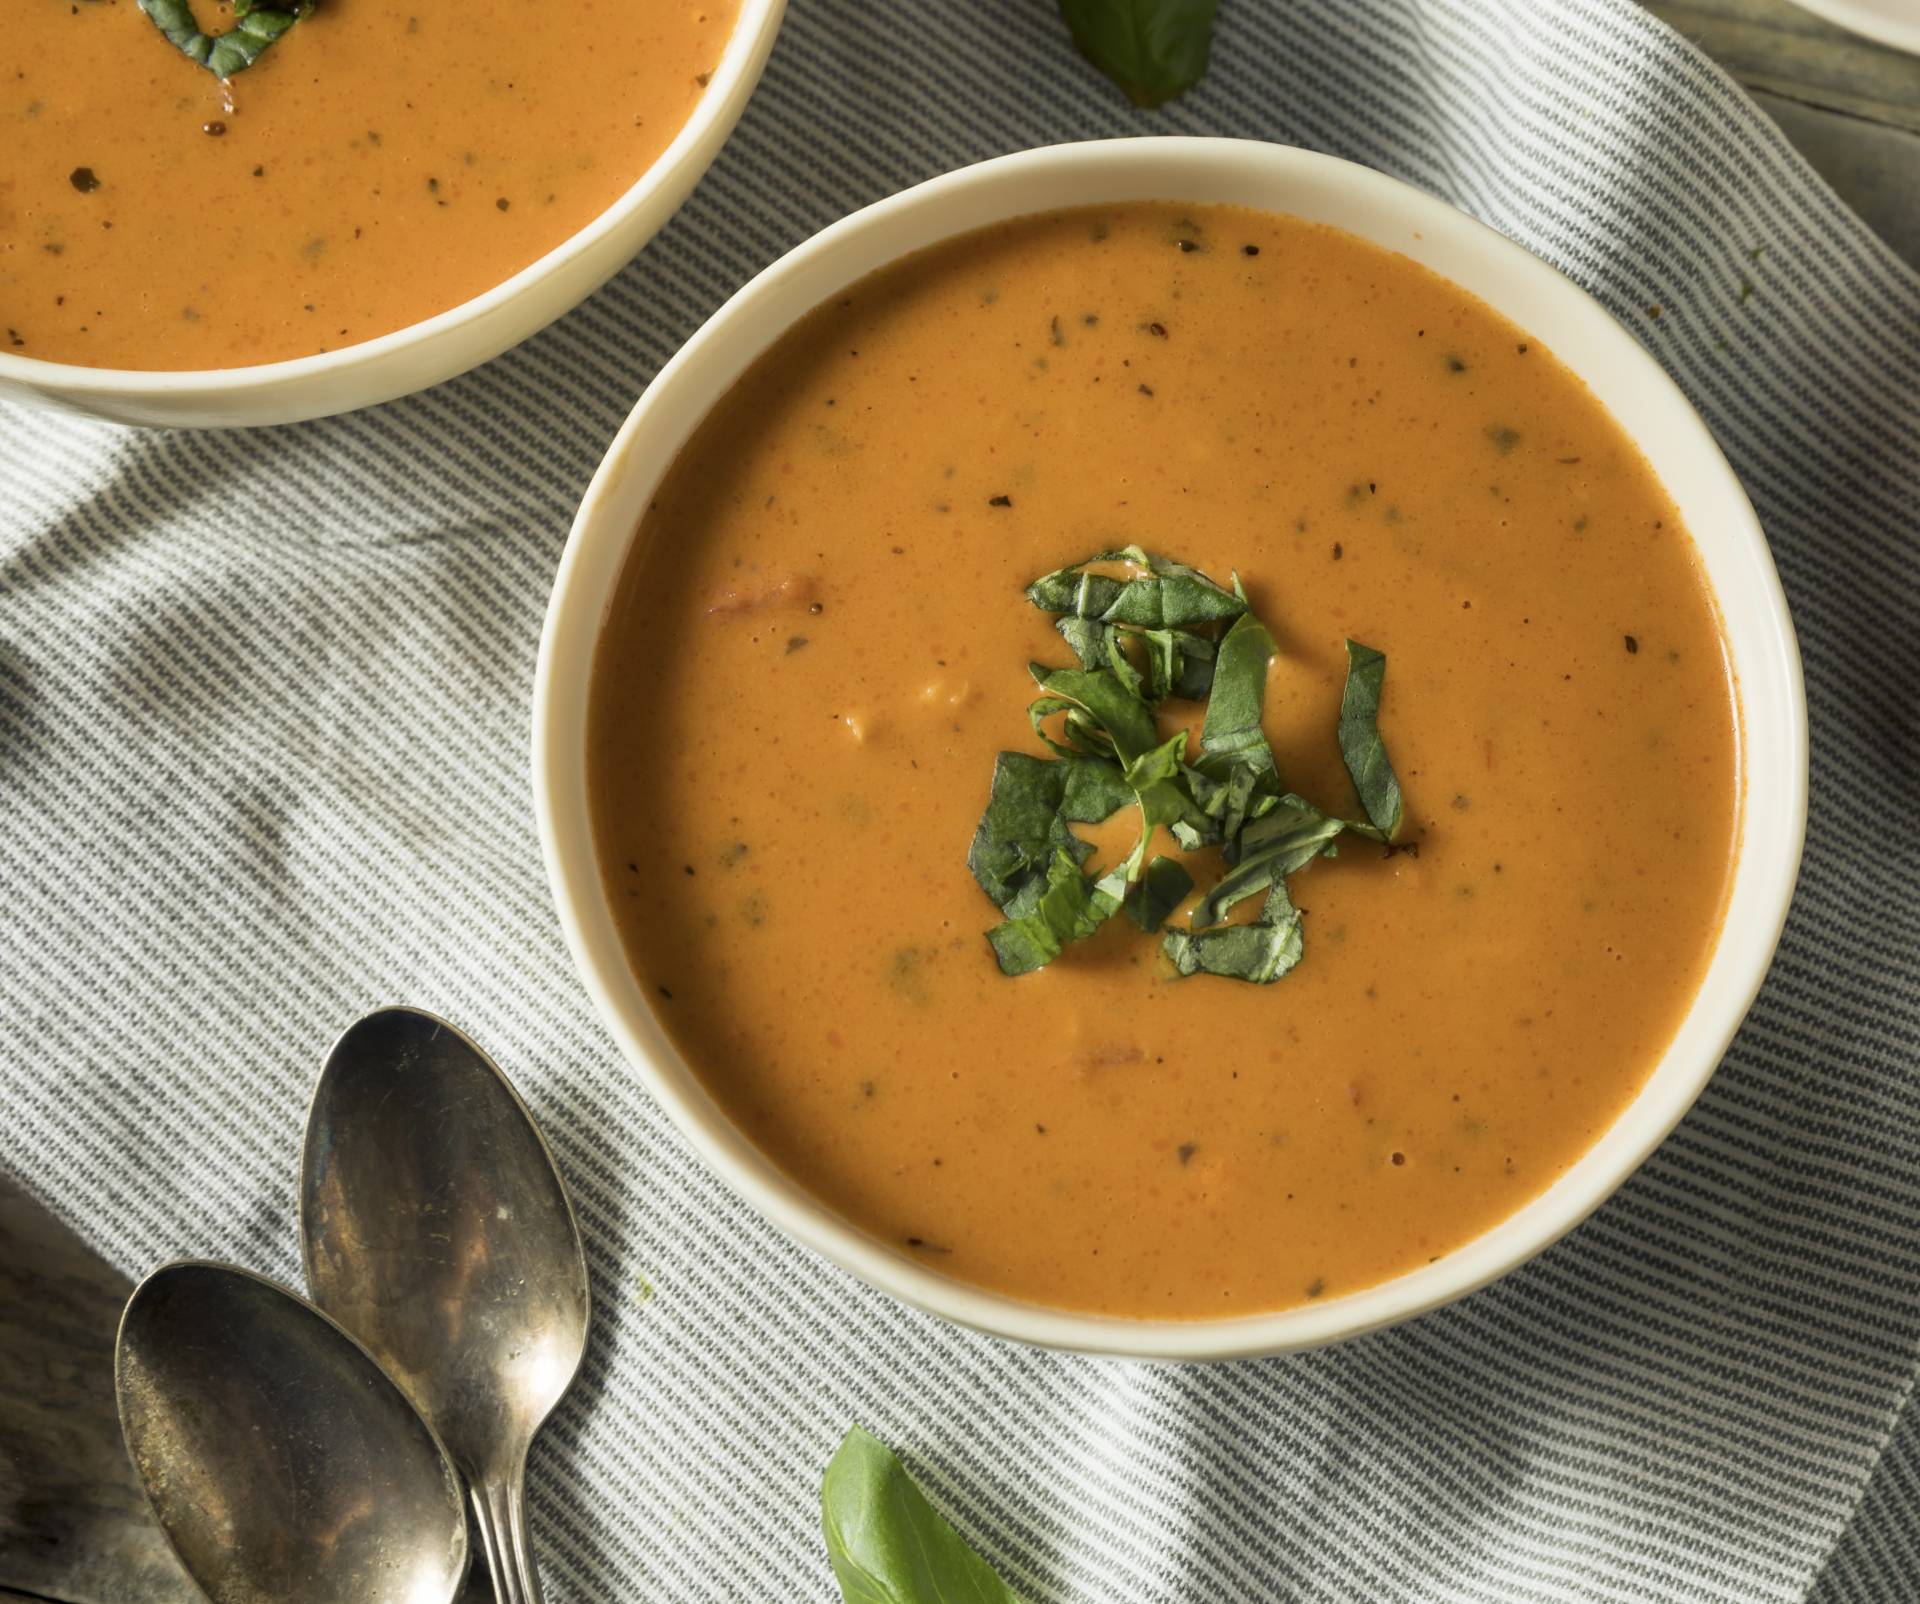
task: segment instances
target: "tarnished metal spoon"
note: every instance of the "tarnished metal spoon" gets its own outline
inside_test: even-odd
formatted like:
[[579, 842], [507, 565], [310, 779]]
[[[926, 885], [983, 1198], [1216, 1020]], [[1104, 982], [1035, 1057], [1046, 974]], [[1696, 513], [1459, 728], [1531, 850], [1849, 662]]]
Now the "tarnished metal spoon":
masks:
[[423, 1012], [395, 1007], [367, 1016], [340, 1037], [324, 1066], [310, 1112], [303, 1153], [300, 1206], [306, 1273], [312, 1297], [371, 1351], [439, 1434], [470, 1488], [475, 1519], [500, 1604], [538, 1604], [541, 1596], [527, 1534], [524, 1495], [526, 1457], [534, 1436], [568, 1389], [584, 1354], [589, 1308], [587, 1268], [571, 1205], [547, 1145], [510, 1082], [477, 1046], [450, 1024]]
[[344, 1331], [305, 1301], [248, 1270], [203, 1262], [178, 1262], [153, 1271], [133, 1292], [122, 1317], [114, 1356], [119, 1413], [130, 1455], [160, 1525], [194, 1581], [215, 1604], [447, 1604], [458, 1595], [468, 1568], [467, 1530], [459, 1481], [440, 1443], [388, 1377]]

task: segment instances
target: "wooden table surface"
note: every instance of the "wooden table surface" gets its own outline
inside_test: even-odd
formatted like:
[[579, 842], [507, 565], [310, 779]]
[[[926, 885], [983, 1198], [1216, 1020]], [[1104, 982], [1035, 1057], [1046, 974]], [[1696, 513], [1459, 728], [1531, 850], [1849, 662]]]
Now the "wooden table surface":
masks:
[[[147, 1514], [120, 1444], [111, 1383], [112, 1336], [131, 1283], [84, 1248], [65, 1228], [0, 1176], [0, 1604], [195, 1604], [200, 1595], [185, 1578]], [[1648, 6], [1729, 70], [1845, 200], [1908, 262], [1920, 268], [1920, 61], [1836, 30], [1782, 0], [1648, 0]], [[478, 1567], [468, 1600], [490, 1597]]]

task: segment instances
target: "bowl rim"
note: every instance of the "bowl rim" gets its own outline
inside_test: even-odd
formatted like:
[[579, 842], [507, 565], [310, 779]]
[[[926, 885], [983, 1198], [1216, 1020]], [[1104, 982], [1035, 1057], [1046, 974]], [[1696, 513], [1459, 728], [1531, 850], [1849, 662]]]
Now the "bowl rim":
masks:
[[483, 292], [416, 322], [360, 342], [308, 356], [223, 368], [179, 369], [134, 369], [57, 362], [0, 350], [0, 382], [42, 392], [84, 391], [129, 400], [168, 399], [230, 400], [288, 385], [338, 377], [380, 364], [411, 347], [439, 342], [487, 319], [541, 281], [564, 268], [625, 226], [659, 191], [669, 188], [690, 162], [698, 161], [713, 127], [736, 120], [743, 99], [759, 75], [760, 59], [784, 13], [786, 0], [738, 0], [738, 13], [721, 55], [694, 108], [664, 150], [608, 206], [546, 253]]
[[[621, 1053], [706, 1165], [780, 1230], [877, 1289], [951, 1322], [1015, 1341], [1097, 1356], [1186, 1361], [1252, 1357], [1310, 1348], [1400, 1321], [1465, 1296], [1543, 1251], [1605, 1202], [1681, 1119], [1709, 1080], [1764, 980], [1788, 912], [1805, 837], [1808, 739], [1799, 653], [1783, 590], [1756, 515], [1723, 453], [1676, 383], [1607, 310], [1559, 270], [1465, 213], [1394, 178], [1337, 157], [1259, 141], [1174, 136], [1065, 143], [1001, 156], [920, 183], [842, 218], [793, 249], [736, 292], [659, 372], [622, 426], [583, 499], [557, 570], [534, 675], [531, 754], [534, 813], [555, 907], [575, 968]], [[1419, 248], [1476, 257], [1475, 277], [1499, 280], [1501, 299], [1461, 285], [1533, 335], [1537, 327], [1512, 309], [1517, 300], [1567, 320], [1540, 340], [1592, 389], [1597, 362], [1621, 363], [1634, 390], [1633, 422], [1608, 409], [1651, 461], [1680, 465], [1715, 512], [1718, 565], [1688, 516], [1703, 578], [1716, 605], [1739, 705], [1739, 839], [1720, 929], [1692, 1004], [1644, 1085], [1604, 1132], [1547, 1188], [1489, 1230], [1434, 1261], [1357, 1292], [1284, 1310], [1212, 1320], [1133, 1319], [1037, 1305], [947, 1277], [908, 1260], [807, 1194], [733, 1126], [667, 1038], [626, 961], [598, 874], [584, 769], [587, 688], [602, 621], [636, 531], [613, 503], [641, 505], [718, 397], [795, 321], [828, 296], [899, 256], [990, 222], [1077, 203], [983, 204], [1037, 178], [1094, 204], [1137, 198], [1220, 199], [1212, 194], [1165, 194], [1155, 178], [1230, 169], [1236, 182], [1273, 188], [1266, 210], [1291, 211], [1302, 195], [1339, 194], [1394, 215]], [[714, 353], [736, 323], [773, 329], [744, 352]], [[836, 278], [840, 262], [910, 233], [914, 242]], [[1583, 368], [1566, 357], [1572, 344], [1594, 348]], [[704, 405], [678, 394], [697, 386], [715, 392]], [[631, 462], [642, 452], [651, 458], [643, 485]], [[1727, 591], [1738, 590], [1739, 616], [1728, 612]]]

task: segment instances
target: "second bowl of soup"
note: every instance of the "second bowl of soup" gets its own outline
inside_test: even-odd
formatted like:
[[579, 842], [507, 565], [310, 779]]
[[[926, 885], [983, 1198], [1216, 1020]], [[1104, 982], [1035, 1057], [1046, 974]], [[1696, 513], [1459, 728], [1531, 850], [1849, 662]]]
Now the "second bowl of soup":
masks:
[[1227, 141], [1154, 139], [1006, 157], [905, 193], [829, 229], [740, 293], [654, 382], [582, 507], [555, 589], [536, 688], [536, 795], [552, 881], [575, 958], [618, 1042], [699, 1150], [777, 1223], [872, 1283], [951, 1318], [1012, 1337], [1114, 1354], [1210, 1358], [1308, 1346], [1454, 1298], [1535, 1253], [1600, 1203], [1691, 1104], [1760, 984], [1791, 892], [1804, 817], [1805, 721], [1792, 633], [1762, 535], [1723, 457], [1668, 379], [1596, 304], [1545, 265], [1440, 203], [1363, 168], [1297, 150]]
[[[207, 0], [193, 7], [32, 1], [9, 24], [20, 67], [0, 108], [0, 138], [8, 152], [7, 192], [0, 208], [0, 398], [57, 405], [142, 424], [217, 425], [289, 422], [381, 402], [453, 376], [528, 336], [605, 282], [667, 220], [717, 153], [758, 78], [779, 24], [784, 0], [626, 0], [612, 7], [576, 0], [536, 8], [503, 0], [417, 0], [399, 12], [358, 0], [266, 7], [244, 26]], [[233, 41], [260, 33], [260, 17], [297, 19], [238, 71]]]

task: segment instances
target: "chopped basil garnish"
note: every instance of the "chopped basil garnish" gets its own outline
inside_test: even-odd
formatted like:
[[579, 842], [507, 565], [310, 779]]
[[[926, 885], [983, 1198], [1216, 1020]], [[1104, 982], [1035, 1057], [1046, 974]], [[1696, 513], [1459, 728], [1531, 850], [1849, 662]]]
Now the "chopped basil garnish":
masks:
[[[1025, 594], [1050, 613], [1081, 667], [1029, 666], [1040, 693], [1028, 706], [1033, 729], [1055, 758], [1002, 752], [967, 864], [1006, 920], [987, 934], [1003, 973], [1017, 976], [1044, 966], [1122, 910], [1144, 932], [1164, 931], [1163, 949], [1176, 970], [1268, 983], [1291, 971], [1303, 953], [1302, 915], [1289, 898], [1286, 880], [1321, 856], [1333, 856], [1343, 832], [1390, 843], [1402, 826], [1402, 796], [1377, 725], [1386, 657], [1350, 639], [1337, 741], [1367, 817], [1364, 823], [1326, 812], [1284, 787], [1262, 721], [1266, 680], [1276, 647], [1271, 633], [1249, 610], [1237, 577], [1229, 590], [1191, 567], [1131, 547], [1097, 554], [1035, 580]], [[1092, 849], [1070, 826], [1100, 823], [1128, 804], [1141, 810], [1141, 835], [1125, 858], [1097, 878], [1082, 871]], [[1176, 859], [1149, 853], [1156, 831], [1164, 826], [1185, 852], [1218, 846], [1228, 869], [1195, 905], [1184, 930], [1166, 923], [1195, 887], [1190, 871]], [[1206, 701], [1198, 756], [1189, 764], [1185, 729], [1162, 738], [1155, 714], [1166, 700]], [[1265, 899], [1254, 921], [1228, 923], [1235, 905], [1258, 894]], [[1093, 572], [1095, 565], [1124, 563], [1131, 573]]]
[[200, 28], [189, 0], [137, 0], [140, 8], [171, 43], [193, 60], [225, 80], [253, 65], [276, 40], [312, 11], [317, 0], [232, 0], [233, 25], [223, 32], [209, 35]]

